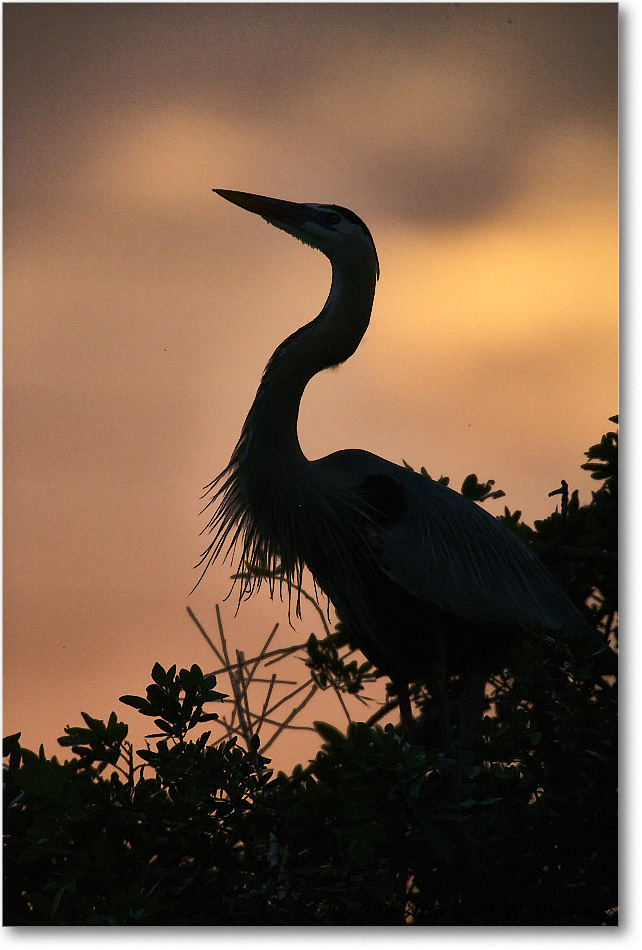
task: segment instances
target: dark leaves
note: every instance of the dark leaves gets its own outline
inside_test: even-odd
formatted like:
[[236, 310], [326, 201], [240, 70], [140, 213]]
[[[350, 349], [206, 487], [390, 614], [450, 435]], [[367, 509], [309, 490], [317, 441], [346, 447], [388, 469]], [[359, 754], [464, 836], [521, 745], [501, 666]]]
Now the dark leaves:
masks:
[[[617, 683], [606, 679], [596, 686], [583, 672], [593, 658], [580, 655], [566, 643], [535, 636], [515, 651], [510, 668], [490, 682], [493, 714], [484, 719], [483, 754], [458, 777], [454, 763], [440, 755], [426, 728], [424, 745], [408, 743], [395, 727], [351, 723], [345, 732], [330, 724], [315, 724], [322, 745], [309, 763], [274, 778], [256, 735], [245, 749], [233, 736], [217, 741], [201, 726], [218, 718], [207, 704], [222, 702], [214, 674], [155, 663], [145, 696], [125, 695], [120, 701], [156, 722], [155, 742], [136, 754], [127, 740], [128, 728], [113, 712], [106, 721], [82, 712], [83, 726], [66, 727], [59, 743], [74, 756], [67, 762], [22, 748], [18, 732], [4, 742], [4, 922], [8, 925], [109, 926], [412, 925], [443, 926], [605, 926], [617, 920]], [[566, 503], [532, 528], [522, 523], [519, 511], [503, 510], [502, 522], [550, 560], [559, 578], [579, 604], [591, 592], [595, 624], [615, 635], [617, 598], [616, 528], [617, 490], [616, 442], [610, 433], [588, 452], [590, 470], [602, 483], [586, 506], [574, 490], [561, 495]], [[350, 693], [373, 675], [369, 665], [338, 653], [347, 638], [343, 630], [324, 640], [309, 639], [307, 669], [319, 684]], [[414, 685], [427, 724], [433, 699], [422, 684]], [[481, 501], [496, 494], [475, 478], [467, 489]]]

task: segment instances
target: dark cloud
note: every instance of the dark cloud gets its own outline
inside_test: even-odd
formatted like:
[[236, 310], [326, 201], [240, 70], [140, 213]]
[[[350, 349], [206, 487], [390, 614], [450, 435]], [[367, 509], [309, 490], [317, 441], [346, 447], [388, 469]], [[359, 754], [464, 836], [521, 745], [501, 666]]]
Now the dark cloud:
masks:
[[[194, 629], [179, 626], [200, 551], [199, 490], [226, 464], [267, 358], [280, 340], [321, 308], [327, 292], [328, 262], [211, 194], [212, 187], [240, 188], [289, 198], [342, 203], [363, 215], [378, 242], [382, 271], [371, 330], [353, 360], [339, 372], [315, 378], [302, 406], [302, 444], [312, 457], [352, 444], [461, 477], [478, 464], [507, 488], [525, 513], [546, 514], [545, 472], [573, 473], [613, 407], [601, 405], [616, 392], [617, 197], [616, 100], [617, 4], [34, 4], [4, 4], [5, 522], [5, 633], [8, 730], [22, 729], [28, 745], [51, 741], [81, 708], [106, 709], [121, 692], [139, 689], [152, 662], [210, 663]], [[218, 567], [195, 594], [210, 611], [229, 586], [229, 565]], [[265, 604], [250, 603], [238, 621], [247, 650], [264, 620]], [[516, 350], [515, 377], [507, 375]]]
[[[58, 181], [58, 169], [90, 149], [96, 122], [105, 124], [122, 110], [140, 110], [142, 122], [150, 103], [173, 102], [222, 118], [244, 117], [262, 125], [283, 127], [284, 149], [302, 152], [320, 150], [337, 173], [376, 182], [393, 194], [381, 203], [437, 222], [481, 215], [505, 199], [533, 136], [551, 125], [590, 120], [615, 134], [617, 115], [617, 4], [427, 4], [17, 4], [5, 6], [5, 158], [7, 207], [44, 193]], [[455, 137], [447, 149], [434, 148], [435, 124], [447, 138], [467, 96], [472, 96], [469, 135]], [[359, 131], [370, 122], [381, 145], [372, 151], [351, 129], [354, 121]], [[404, 75], [416, 77], [404, 100]], [[351, 117], [344, 105], [350, 100], [358, 113]]]

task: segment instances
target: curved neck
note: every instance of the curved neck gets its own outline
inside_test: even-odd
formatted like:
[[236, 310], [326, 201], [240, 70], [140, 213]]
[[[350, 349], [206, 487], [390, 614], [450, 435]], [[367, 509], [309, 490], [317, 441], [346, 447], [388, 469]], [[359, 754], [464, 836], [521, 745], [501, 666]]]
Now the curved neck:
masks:
[[368, 326], [375, 292], [376, 267], [371, 260], [358, 261], [352, 258], [349, 264], [333, 261], [331, 289], [323, 309], [315, 319], [288, 337], [276, 350], [268, 363], [254, 401], [245, 423], [239, 447], [243, 444], [244, 462], [258, 463], [263, 471], [268, 469], [280, 476], [287, 476], [296, 465], [307, 462], [300, 448], [297, 430], [299, 408], [304, 389], [312, 377], [322, 370], [347, 360], [356, 350]]
[[319, 316], [286, 339], [276, 350], [269, 362], [229, 464], [210, 486], [213, 496], [209, 503], [219, 502], [208, 526], [216, 535], [202, 556], [206, 566], [228, 545], [227, 552], [233, 549], [239, 537], [243, 538], [239, 572], [247, 574], [242, 582], [242, 596], [260, 585], [262, 574], [251, 571], [255, 567], [268, 565], [269, 570], [278, 571], [288, 584], [300, 585], [303, 566], [306, 561], [306, 544], [303, 526], [323, 522], [325, 507], [318, 504], [317, 485], [311, 465], [302, 453], [298, 440], [297, 425], [300, 402], [306, 385], [318, 371], [348, 359], [356, 350], [369, 322], [377, 275], [376, 251], [356, 248], [347, 264], [344, 259], [334, 260], [330, 294]]

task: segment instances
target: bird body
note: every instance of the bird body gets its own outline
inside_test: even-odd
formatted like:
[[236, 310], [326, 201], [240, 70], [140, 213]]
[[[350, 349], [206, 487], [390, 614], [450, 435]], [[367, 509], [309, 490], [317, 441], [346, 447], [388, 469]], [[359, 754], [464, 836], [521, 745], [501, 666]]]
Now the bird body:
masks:
[[204, 571], [214, 558], [240, 549], [241, 596], [249, 596], [262, 581], [258, 566], [278, 575], [291, 591], [300, 589], [305, 566], [332, 603], [366, 657], [396, 682], [425, 676], [437, 660], [447, 671], [488, 673], [505, 665], [510, 647], [523, 629], [536, 624], [553, 631], [563, 628], [570, 637], [592, 629], [532, 551], [476, 503], [421, 474], [361, 450], [342, 450], [317, 460], [308, 460], [300, 448], [297, 431], [299, 405], [306, 385], [317, 372], [347, 360], [357, 349], [369, 322], [380, 267], [370, 231], [352, 211], [333, 205], [304, 205], [238, 192], [218, 191], [220, 195], [324, 252], [332, 262], [332, 285], [320, 315], [287, 338], [271, 357], [228, 467], [208, 486], [214, 511], [207, 527], [215, 535], [203, 556]]

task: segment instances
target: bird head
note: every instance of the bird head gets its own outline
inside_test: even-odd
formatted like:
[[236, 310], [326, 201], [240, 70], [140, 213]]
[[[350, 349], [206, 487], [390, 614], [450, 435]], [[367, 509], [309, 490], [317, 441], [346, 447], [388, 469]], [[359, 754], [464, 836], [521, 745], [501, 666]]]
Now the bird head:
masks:
[[246, 210], [259, 215], [269, 223], [322, 252], [335, 264], [362, 255], [372, 258], [376, 277], [379, 278], [379, 264], [373, 239], [365, 223], [353, 212], [346, 208], [331, 204], [299, 203], [230, 190], [212, 189], [220, 196]]

